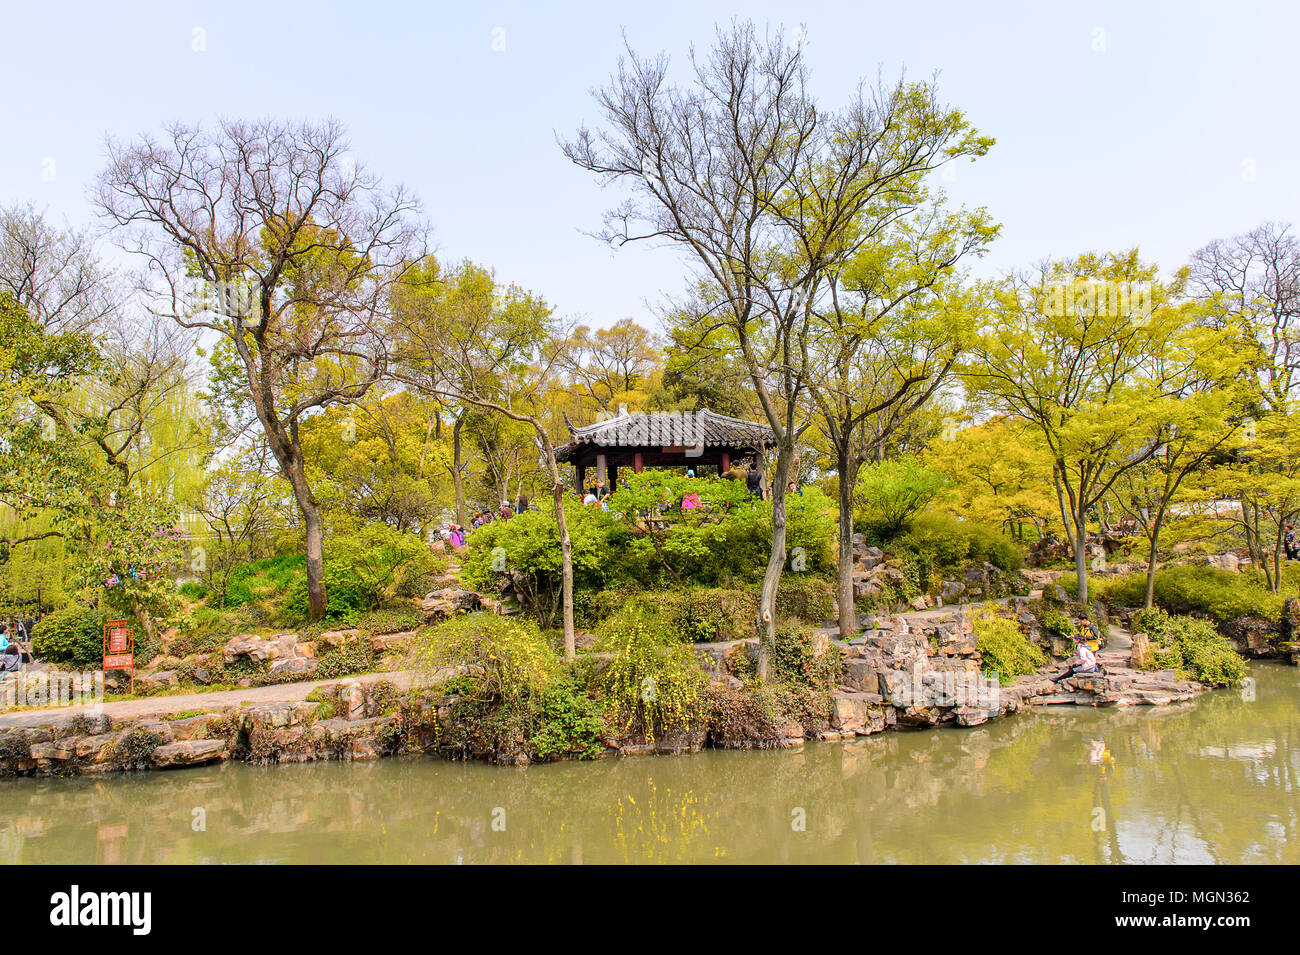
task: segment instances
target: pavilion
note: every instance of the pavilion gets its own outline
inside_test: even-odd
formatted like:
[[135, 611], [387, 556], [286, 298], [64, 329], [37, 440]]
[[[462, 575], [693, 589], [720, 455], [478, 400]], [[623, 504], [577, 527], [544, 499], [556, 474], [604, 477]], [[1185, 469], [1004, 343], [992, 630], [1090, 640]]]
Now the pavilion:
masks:
[[556, 456], [559, 461], [572, 463], [575, 469], [577, 490], [584, 488], [588, 469], [595, 467], [597, 478], [604, 480], [611, 491], [616, 490], [618, 467], [630, 467], [638, 474], [646, 467], [683, 467], [693, 469], [700, 478], [711, 472], [724, 476], [740, 459], [757, 457], [776, 443], [771, 427], [702, 409], [695, 412], [623, 413], [584, 427], [569, 426], [573, 440], [557, 449]]

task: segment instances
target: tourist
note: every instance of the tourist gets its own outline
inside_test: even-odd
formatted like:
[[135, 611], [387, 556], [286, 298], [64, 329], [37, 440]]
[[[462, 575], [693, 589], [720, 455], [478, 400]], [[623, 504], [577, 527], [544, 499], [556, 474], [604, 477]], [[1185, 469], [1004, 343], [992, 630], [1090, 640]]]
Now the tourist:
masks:
[[1067, 661], [1067, 669], [1062, 673], [1052, 678], [1052, 683], [1058, 683], [1072, 676], [1100, 672], [1096, 655], [1090, 647], [1081, 633], [1075, 636], [1075, 656]]
[[507, 521], [515, 515], [515, 512], [508, 500], [504, 500], [501, 502], [500, 513], [499, 515], [501, 520]]
[[582, 500], [582, 503], [587, 506], [597, 506], [600, 502], [600, 501], [596, 493], [596, 488], [592, 486], [586, 493]]
[[453, 550], [462, 548], [465, 544], [465, 536], [464, 531], [458, 524], [452, 523], [449, 526], [449, 532], [448, 537]]
[[516, 515], [521, 514], [528, 510], [530, 505], [530, 501], [527, 495], [520, 493], [517, 499], [515, 511]]
[[22, 665], [22, 654], [19, 647], [15, 644], [11, 643], [7, 644], [0, 653], [0, 669], [4, 672], [16, 672], [20, 670]]
[[1298, 546], [1296, 534], [1291, 523], [1286, 523], [1283, 540], [1286, 556], [1288, 560], [1295, 560], [1300, 559], [1300, 546]]
[[749, 468], [746, 477], [746, 484], [747, 490], [752, 497], [763, 497], [763, 473], [760, 469], [756, 460], [750, 462]]
[[597, 478], [593, 488], [593, 492], [596, 496], [598, 500], [602, 500], [611, 493], [606, 486], [603, 479]]

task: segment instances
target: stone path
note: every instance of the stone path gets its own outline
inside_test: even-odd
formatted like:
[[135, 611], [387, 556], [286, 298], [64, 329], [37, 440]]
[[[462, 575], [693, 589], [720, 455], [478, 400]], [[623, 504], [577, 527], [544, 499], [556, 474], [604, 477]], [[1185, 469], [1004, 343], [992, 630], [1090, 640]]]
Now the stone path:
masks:
[[[1041, 673], [1018, 678], [1017, 683], [1025, 703], [1035, 705], [1077, 704], [1082, 705], [1162, 705], [1190, 700], [1205, 687], [1197, 683], [1181, 680], [1175, 670], [1148, 671], [1133, 669], [1130, 664], [1132, 640], [1130, 633], [1114, 624], [1110, 624], [1108, 645], [1097, 654], [1104, 673], [1069, 678], [1056, 685], [1051, 683], [1049, 675]], [[1058, 664], [1052, 668], [1056, 673], [1062, 672], [1063, 666]]]
[[414, 679], [410, 670], [382, 672], [335, 679], [288, 683], [237, 690], [193, 693], [103, 703], [98, 708], [91, 706], [73, 706], [18, 710], [0, 715], [0, 728], [45, 726], [57, 721], [67, 720], [93, 712], [102, 712], [117, 722], [142, 717], [161, 716], [190, 711], [213, 711], [243, 704], [302, 701], [317, 687], [350, 679], [362, 684], [386, 679], [400, 689], [407, 689]]

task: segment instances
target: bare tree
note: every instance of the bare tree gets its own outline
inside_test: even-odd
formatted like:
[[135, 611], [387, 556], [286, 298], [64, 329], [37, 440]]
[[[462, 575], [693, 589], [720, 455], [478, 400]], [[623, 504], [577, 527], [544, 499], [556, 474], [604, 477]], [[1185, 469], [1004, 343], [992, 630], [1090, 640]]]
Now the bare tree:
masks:
[[776, 626], [776, 594], [786, 555], [786, 486], [799, 438], [810, 423], [805, 401], [811, 373], [808, 344], [814, 303], [826, 293], [827, 276], [874, 233], [871, 222], [890, 222], [898, 205], [911, 200], [918, 176], [961, 151], [987, 148], [989, 140], [950, 141], [964, 130], [935, 102], [930, 87], [897, 83], [870, 90], [859, 84], [845, 109], [823, 112], [810, 94], [802, 42], [788, 43], [780, 32], [759, 37], [752, 24], [720, 29], [707, 59], [691, 55], [692, 81], [686, 88], [670, 84], [666, 56], [645, 60], [629, 49], [609, 83], [595, 94], [606, 124], [598, 133], [584, 128], [563, 148], [570, 161], [606, 180], [630, 183], [634, 194], [607, 215], [600, 238], [617, 245], [644, 240], [663, 240], [682, 249], [696, 268], [692, 283], [708, 303], [697, 328], [701, 340], [713, 329], [724, 328], [735, 340], [777, 445], [773, 482], [773, 537], [759, 608], [759, 675], [766, 677]]
[[426, 253], [424, 226], [415, 220], [419, 204], [399, 187], [389, 190], [348, 156], [343, 129], [334, 120], [316, 125], [268, 121], [222, 121], [214, 131], [182, 124], [169, 125], [162, 143], [146, 135], [133, 143], [108, 142], [109, 163], [99, 179], [98, 203], [107, 220], [123, 234], [124, 246], [147, 261], [145, 291], [153, 296], [155, 310], [183, 326], [218, 336], [218, 354], [242, 383], [239, 399], [251, 402], [282, 474], [293, 489], [305, 531], [310, 616], [318, 619], [327, 609], [323, 577], [323, 527], [318, 503], [308, 483], [299, 435], [300, 421], [327, 406], [359, 400], [387, 370], [385, 334], [391, 318], [392, 289]]
[[1193, 254], [1191, 268], [1191, 289], [1210, 302], [1219, 323], [1238, 322], [1257, 338], [1264, 357], [1260, 371], [1260, 396], [1271, 411], [1282, 411], [1300, 383], [1300, 245], [1288, 225], [1269, 221], [1247, 233], [1227, 239], [1216, 239]]
[[0, 208], [0, 292], [7, 292], [46, 333], [82, 333], [104, 325], [122, 305], [121, 296], [114, 277], [95, 254], [91, 240], [85, 233], [56, 228], [31, 205]]

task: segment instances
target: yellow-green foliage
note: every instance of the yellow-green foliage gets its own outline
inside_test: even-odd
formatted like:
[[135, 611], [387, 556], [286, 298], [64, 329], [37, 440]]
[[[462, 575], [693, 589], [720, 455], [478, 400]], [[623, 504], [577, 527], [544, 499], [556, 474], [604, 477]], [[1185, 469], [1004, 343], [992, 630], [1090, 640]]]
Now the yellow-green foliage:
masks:
[[487, 614], [454, 617], [420, 634], [415, 647], [414, 657], [416, 669], [427, 673], [449, 666], [466, 665], [474, 675], [486, 698], [507, 703], [528, 703], [538, 698], [565, 674], [562, 661], [541, 630], [530, 621], [509, 619]]
[[607, 705], [623, 722], [625, 728], [639, 727], [651, 742], [664, 730], [688, 727], [702, 717], [705, 677], [691, 648], [681, 642], [663, 620], [638, 606], [633, 606], [606, 621], [600, 628], [599, 649], [613, 655], [599, 679]]
[[1001, 616], [989, 606], [974, 610], [974, 628], [977, 638], [977, 646], [982, 658], [982, 667], [985, 672], [996, 674], [1003, 684], [1011, 683], [1016, 676], [1032, 673], [1047, 663], [1047, 658], [1043, 651], [1025, 636], [1014, 619]]
[[1203, 683], [1229, 685], [1240, 683], [1246, 677], [1246, 665], [1227, 640], [1207, 621], [1187, 616], [1172, 616], [1157, 608], [1142, 611], [1134, 618], [1134, 629], [1148, 632], [1153, 653], [1144, 665], [1145, 669], [1176, 668], [1183, 674]]

